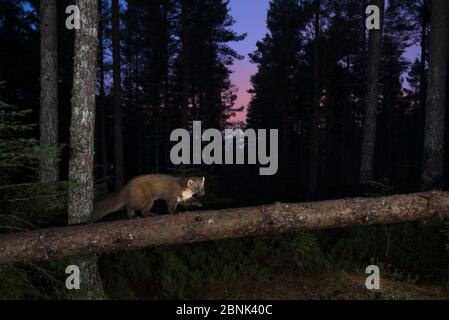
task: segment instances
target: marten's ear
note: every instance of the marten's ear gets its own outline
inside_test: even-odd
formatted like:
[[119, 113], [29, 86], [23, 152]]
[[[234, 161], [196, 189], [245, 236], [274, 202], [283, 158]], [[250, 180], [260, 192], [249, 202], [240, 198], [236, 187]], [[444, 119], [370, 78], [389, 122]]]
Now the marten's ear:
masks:
[[187, 182], [187, 185], [190, 189], [193, 185], [194, 187], [195, 182], [193, 180], [189, 179]]
[[204, 187], [205, 181], [205, 177], [202, 177], [202, 184]]

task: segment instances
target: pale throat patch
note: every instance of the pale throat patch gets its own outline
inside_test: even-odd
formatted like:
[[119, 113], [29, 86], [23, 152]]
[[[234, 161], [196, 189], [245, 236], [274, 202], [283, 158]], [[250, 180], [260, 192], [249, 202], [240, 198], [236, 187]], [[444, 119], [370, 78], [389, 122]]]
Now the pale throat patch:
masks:
[[187, 189], [183, 191], [182, 190], [181, 197], [178, 197], [178, 202], [182, 202], [187, 200], [191, 198], [192, 198], [193, 194], [193, 193], [191, 189]]

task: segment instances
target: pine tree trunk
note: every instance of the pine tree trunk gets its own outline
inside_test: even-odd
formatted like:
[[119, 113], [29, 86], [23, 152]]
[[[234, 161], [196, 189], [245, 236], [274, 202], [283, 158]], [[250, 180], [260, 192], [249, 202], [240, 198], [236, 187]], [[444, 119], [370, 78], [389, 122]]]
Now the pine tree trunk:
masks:
[[[57, 54], [57, 37], [56, 0], [42, 0], [40, 4], [40, 10], [41, 16], [40, 27], [41, 41], [40, 66], [41, 70], [40, 79], [40, 142], [41, 147], [50, 146], [55, 146], [58, 142], [58, 82], [57, 67], [58, 63]], [[58, 159], [53, 153], [49, 154], [47, 153], [42, 156], [39, 165], [39, 181], [44, 183], [49, 182], [53, 182], [58, 180]]]
[[367, 70], [367, 83], [365, 97], [365, 115], [363, 132], [361, 158], [360, 171], [360, 183], [365, 184], [372, 180], [373, 174], [374, 161], [376, 137], [377, 115], [378, 106], [379, 80], [381, 57], [381, 53], [382, 35], [384, 15], [384, 0], [376, 0], [372, 2], [380, 8], [380, 19], [381, 25], [379, 30], [374, 29], [369, 31]]
[[181, 3], [182, 6], [181, 11], [182, 45], [182, 78], [181, 115], [181, 126], [186, 129], [188, 125], [188, 109], [189, 93], [190, 53], [190, 42], [189, 19], [189, 0], [182, 0]]
[[121, 103], [121, 72], [120, 49], [120, 18], [119, 13], [120, 9], [118, 0], [112, 0], [112, 32], [113, 54], [113, 102], [114, 124], [114, 147], [115, 189], [118, 190], [122, 188], [124, 184], [124, 166], [123, 129]]
[[319, 51], [320, 31], [320, 0], [315, 0], [315, 23], [314, 56], [314, 72], [313, 76], [314, 80], [314, 91], [311, 128], [311, 139], [309, 159], [308, 195], [308, 199], [314, 199], [316, 195], [318, 183], [318, 173], [320, 161], [319, 156], [319, 118], [321, 93], [320, 88], [320, 56]]
[[421, 52], [420, 56], [421, 60], [420, 69], [420, 97], [421, 109], [424, 110], [426, 101], [426, 72], [427, 50], [427, 29], [428, 25], [427, 18], [428, 4], [427, 0], [424, 0], [421, 9], [422, 20], [421, 23], [421, 39], [420, 43], [421, 45]]
[[427, 51], [427, 39], [428, 19], [427, 15], [428, 9], [428, 1], [424, 0], [421, 9], [422, 20], [421, 21], [421, 39], [420, 43], [421, 47], [420, 61], [419, 90], [419, 107], [417, 111], [417, 119], [416, 123], [417, 127], [416, 134], [417, 135], [416, 140], [417, 145], [416, 150], [416, 162], [417, 176], [419, 176], [421, 171], [422, 158], [423, 154], [424, 133], [425, 119], [426, 100], [427, 94], [427, 77], [426, 73]]
[[[93, 208], [93, 189], [94, 179], [93, 175], [94, 149], [95, 102], [96, 94], [97, 29], [97, 0], [77, 0], [76, 4], [80, 10], [81, 20], [81, 27], [75, 33], [74, 74], [72, 96], [72, 112], [70, 132], [70, 145], [69, 178], [71, 182], [68, 198], [68, 218], [69, 224], [80, 224], [87, 221]], [[96, 299], [104, 297], [101, 280], [99, 276], [95, 257], [75, 259], [73, 263], [80, 268], [81, 276], [81, 291], [69, 291], [70, 298]]]
[[104, 31], [103, 14], [103, 0], [98, 0], [98, 41], [99, 45], [98, 56], [98, 65], [99, 87], [99, 93], [96, 117], [96, 148], [97, 162], [100, 166], [101, 177], [107, 176], [108, 167], [107, 156], [106, 143], [105, 136], [106, 138], [105, 113], [104, 107], [105, 99], [105, 83], [104, 78], [105, 74], [104, 69], [104, 59], [103, 36]]
[[445, 0], [432, 0], [432, 5], [430, 57], [426, 110], [424, 138], [424, 143], [423, 166], [421, 186], [424, 191], [430, 188], [442, 188], [444, 163], [444, 145], [446, 88], [448, 57], [449, 1]]

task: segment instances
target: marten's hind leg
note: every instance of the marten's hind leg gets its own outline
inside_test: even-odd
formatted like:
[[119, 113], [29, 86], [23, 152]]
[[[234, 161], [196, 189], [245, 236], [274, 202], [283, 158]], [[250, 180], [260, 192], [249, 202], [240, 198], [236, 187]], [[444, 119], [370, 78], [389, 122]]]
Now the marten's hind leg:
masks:
[[131, 219], [135, 217], [135, 210], [129, 207], [127, 208], [128, 218]]

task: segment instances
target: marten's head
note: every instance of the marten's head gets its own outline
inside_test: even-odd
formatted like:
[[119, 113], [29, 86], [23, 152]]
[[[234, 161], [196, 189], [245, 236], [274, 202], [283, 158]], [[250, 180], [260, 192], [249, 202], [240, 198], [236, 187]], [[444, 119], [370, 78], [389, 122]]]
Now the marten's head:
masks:
[[205, 177], [189, 177], [191, 178], [187, 178], [187, 187], [191, 190], [193, 195], [199, 196], [201, 197], [205, 195], [205, 186], [204, 188], [205, 182]]

